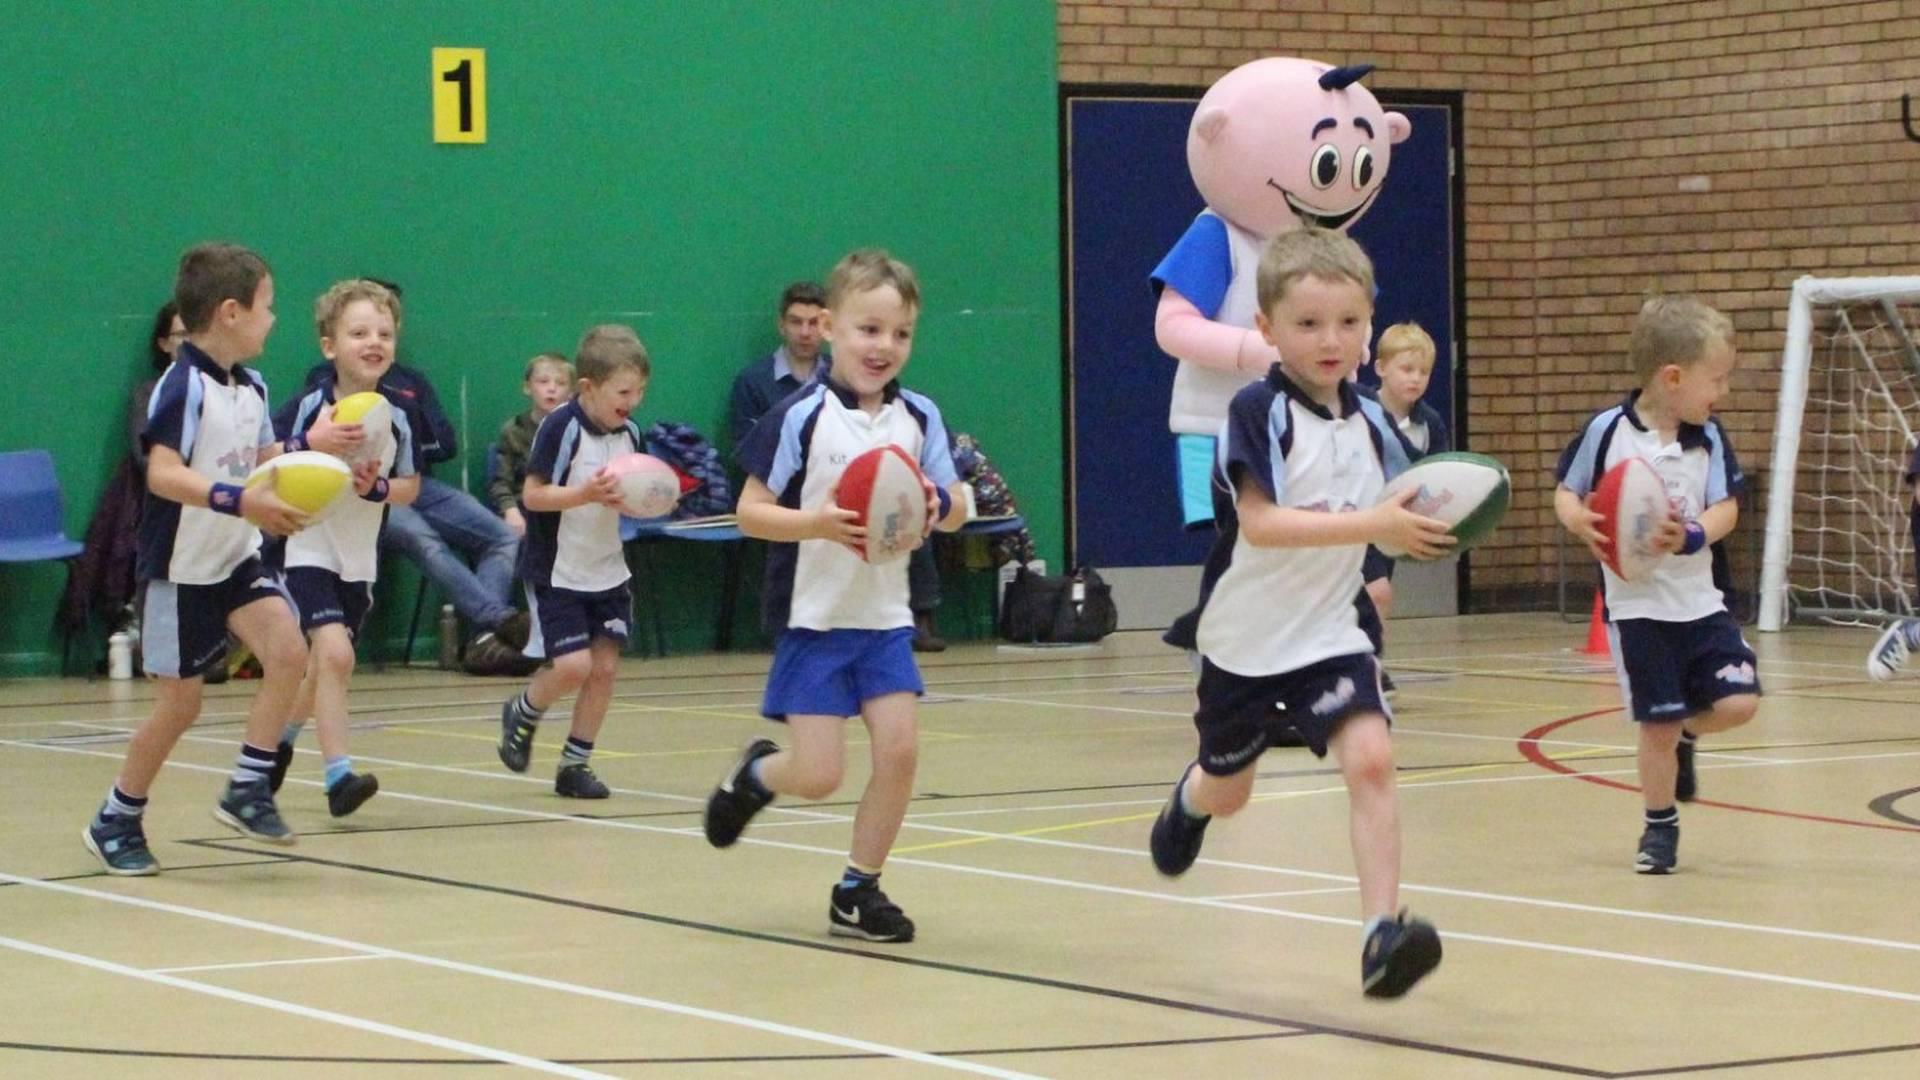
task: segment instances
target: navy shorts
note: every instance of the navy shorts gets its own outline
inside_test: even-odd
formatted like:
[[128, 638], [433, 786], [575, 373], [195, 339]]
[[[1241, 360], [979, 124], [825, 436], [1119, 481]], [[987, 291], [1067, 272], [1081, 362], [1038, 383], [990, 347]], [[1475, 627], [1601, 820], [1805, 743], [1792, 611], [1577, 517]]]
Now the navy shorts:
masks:
[[1363, 560], [1362, 569], [1362, 581], [1367, 582], [1383, 579], [1391, 580], [1395, 565], [1395, 560], [1386, 556], [1373, 546], [1368, 544]]
[[924, 685], [912, 654], [912, 627], [882, 630], [838, 629], [823, 631], [793, 628], [783, 631], [778, 641], [762, 705], [762, 715], [783, 722], [789, 715], [856, 716], [865, 701], [896, 692], [924, 693]]
[[1338, 655], [1283, 674], [1249, 677], [1228, 672], [1203, 659], [1194, 724], [1200, 733], [1199, 763], [1205, 772], [1218, 776], [1233, 775], [1252, 765], [1276, 734], [1292, 726], [1317, 757], [1326, 756], [1328, 740], [1349, 715], [1376, 713], [1392, 720], [1380, 689], [1378, 661], [1372, 654]]
[[309, 636], [321, 625], [342, 624], [352, 638], [357, 639], [372, 605], [372, 584], [368, 582], [347, 582], [333, 571], [317, 567], [300, 566], [289, 568], [284, 572], [285, 587], [299, 618], [302, 631]]
[[1644, 722], [1678, 721], [1696, 713], [1707, 711], [1721, 698], [1742, 694], [1760, 694], [1755, 654], [1743, 639], [1738, 623], [1725, 611], [1686, 623], [1646, 619], [1623, 619], [1610, 624], [1609, 631], [1617, 675], [1634, 720]]
[[144, 587], [141, 622], [143, 669], [147, 674], [164, 677], [191, 678], [201, 676], [225, 656], [230, 614], [262, 599], [291, 604], [280, 582], [256, 556], [247, 558], [222, 582], [198, 585], [151, 580]]
[[598, 592], [583, 592], [530, 583], [527, 590], [533, 631], [523, 653], [529, 657], [551, 659], [588, 648], [593, 638], [605, 638], [624, 645], [628, 641], [632, 602], [628, 583]]

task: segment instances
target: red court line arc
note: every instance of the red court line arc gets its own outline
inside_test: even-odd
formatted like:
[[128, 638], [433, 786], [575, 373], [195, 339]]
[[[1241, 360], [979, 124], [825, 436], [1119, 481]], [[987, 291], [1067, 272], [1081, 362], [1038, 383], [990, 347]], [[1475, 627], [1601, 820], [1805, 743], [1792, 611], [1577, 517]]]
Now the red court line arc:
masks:
[[[1636, 793], [1641, 790], [1638, 786], [1609, 778], [1586, 774], [1547, 755], [1540, 745], [1540, 740], [1560, 728], [1579, 721], [1623, 711], [1620, 706], [1586, 712], [1551, 721], [1527, 732], [1517, 741], [1517, 748], [1525, 759], [1551, 772], [1574, 777], [1580, 780], [1602, 786]], [[1698, 807], [1710, 807], [1821, 823], [1908, 833], [1920, 833], [1920, 828], [1889, 823], [1864, 821], [1701, 799], [1689, 804]]]

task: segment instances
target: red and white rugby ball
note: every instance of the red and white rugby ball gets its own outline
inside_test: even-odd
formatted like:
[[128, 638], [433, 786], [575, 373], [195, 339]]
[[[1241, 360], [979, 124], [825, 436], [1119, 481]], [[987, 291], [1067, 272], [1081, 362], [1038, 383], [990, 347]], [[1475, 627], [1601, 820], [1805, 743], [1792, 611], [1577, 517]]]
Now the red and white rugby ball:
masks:
[[856, 523], [868, 528], [864, 556], [869, 564], [883, 564], [907, 557], [927, 528], [927, 497], [924, 478], [915, 461], [900, 447], [890, 444], [861, 453], [848, 464], [839, 481], [836, 504], [859, 515]]
[[1640, 581], [1650, 575], [1666, 553], [1653, 547], [1655, 534], [1672, 515], [1664, 481], [1649, 463], [1638, 457], [1629, 457], [1609, 468], [1589, 501], [1590, 508], [1603, 516], [1597, 527], [1604, 539], [1601, 548], [1605, 563], [1618, 577], [1629, 582]]
[[679, 475], [670, 465], [656, 457], [641, 453], [630, 453], [610, 460], [601, 470], [618, 478], [621, 494], [622, 513], [635, 518], [656, 518], [670, 514], [681, 497], [682, 489]]

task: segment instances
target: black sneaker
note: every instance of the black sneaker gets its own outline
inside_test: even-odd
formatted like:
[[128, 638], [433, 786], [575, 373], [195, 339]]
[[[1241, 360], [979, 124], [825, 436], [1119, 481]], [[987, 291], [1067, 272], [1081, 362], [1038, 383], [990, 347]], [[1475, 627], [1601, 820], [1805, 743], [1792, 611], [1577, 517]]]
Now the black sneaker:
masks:
[[543, 661], [524, 655], [520, 648], [512, 647], [494, 631], [486, 631], [469, 642], [463, 655], [463, 669], [469, 674], [479, 676], [495, 676], [524, 677], [539, 669]]
[[260, 780], [246, 783], [231, 782], [213, 810], [214, 819], [239, 832], [243, 837], [280, 845], [290, 845], [296, 842], [295, 835], [280, 817], [267, 781]]
[[498, 639], [516, 651], [524, 649], [530, 637], [531, 623], [528, 613], [516, 610], [508, 616], [495, 628], [494, 632]]
[[1411, 917], [1404, 908], [1397, 917], [1376, 927], [1363, 946], [1362, 963], [1363, 994], [1370, 997], [1391, 999], [1401, 997], [1440, 963], [1442, 956], [1441, 940], [1435, 928], [1427, 921]]
[[564, 797], [587, 799], [607, 799], [610, 795], [610, 790], [596, 775], [587, 762], [577, 762], [561, 766], [556, 775], [555, 792]]
[[529, 767], [532, 747], [538, 722], [521, 719], [516, 705], [521, 695], [517, 695], [503, 704], [501, 714], [501, 733], [497, 748], [500, 759], [514, 773], [525, 773]]
[[1679, 830], [1677, 825], [1649, 825], [1645, 829], [1640, 840], [1635, 866], [1637, 873], [1662, 875], [1672, 873], [1677, 865], [1677, 851]]
[[295, 755], [294, 747], [291, 743], [281, 742], [276, 746], [274, 763], [269, 774], [269, 783], [270, 791], [277, 794], [283, 785]]
[[1200, 852], [1205, 830], [1212, 817], [1193, 818], [1180, 805], [1180, 796], [1190, 773], [1191, 767], [1177, 782], [1172, 794], [1153, 825], [1150, 836], [1150, 851], [1157, 870], [1165, 876], [1177, 877], [1190, 868]]
[[83, 832], [83, 841], [88, 850], [100, 860], [107, 874], [117, 876], [146, 876], [158, 874], [161, 868], [148, 849], [141, 818], [102, 814], [96, 815]]
[[850, 889], [844, 889], [836, 885], [832, 891], [829, 908], [830, 933], [835, 936], [851, 937], [874, 942], [906, 943], [914, 939], [915, 928], [911, 919], [874, 883]]
[[1681, 802], [1690, 802], [1696, 797], [1698, 789], [1695, 767], [1695, 742], [1682, 737], [1677, 744], [1677, 769], [1675, 798]]
[[326, 792], [330, 815], [337, 818], [350, 815], [375, 794], [379, 789], [378, 778], [371, 774], [360, 775], [349, 772], [345, 777]]
[[731, 847], [755, 814], [773, 801], [773, 796], [751, 781], [748, 772], [754, 761], [778, 751], [779, 747], [770, 740], [762, 738], [751, 743], [709, 797], [704, 817], [705, 834], [710, 843], [717, 848]]

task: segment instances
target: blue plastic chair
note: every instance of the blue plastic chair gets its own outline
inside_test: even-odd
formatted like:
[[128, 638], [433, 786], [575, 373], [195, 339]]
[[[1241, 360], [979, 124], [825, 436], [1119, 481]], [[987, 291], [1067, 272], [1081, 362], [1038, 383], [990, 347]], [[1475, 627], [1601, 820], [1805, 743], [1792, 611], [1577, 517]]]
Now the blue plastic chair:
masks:
[[[63, 501], [51, 454], [43, 449], [0, 453], [0, 562], [22, 563], [57, 560], [70, 561], [81, 554], [85, 545], [66, 536], [63, 526]], [[66, 672], [72, 636], [71, 628], [63, 634], [61, 672]]]

